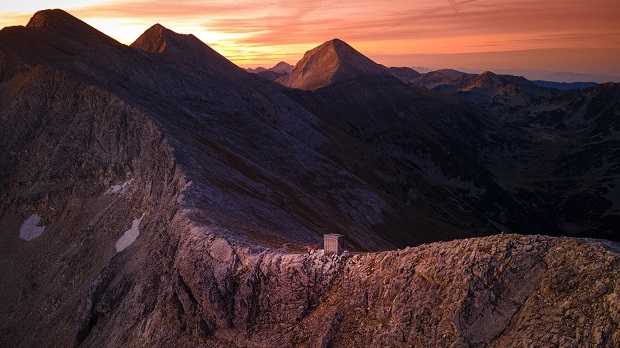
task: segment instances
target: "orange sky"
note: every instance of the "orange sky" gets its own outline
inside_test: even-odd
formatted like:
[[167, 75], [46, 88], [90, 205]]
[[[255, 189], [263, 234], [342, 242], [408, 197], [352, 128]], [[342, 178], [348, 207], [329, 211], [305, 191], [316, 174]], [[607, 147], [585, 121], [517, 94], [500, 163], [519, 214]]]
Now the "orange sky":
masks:
[[421, 66], [431, 68], [510, 69], [536, 69], [620, 76], [620, 0], [574, 0], [552, 1], [514, 0], [405, 0], [381, 1], [370, 0], [320, 1], [316, 0], [284, 1], [253, 0], [249, 1], [159, 0], [30, 0], [26, 5], [15, 1], [0, 4], [0, 26], [24, 25], [35, 11], [49, 7], [62, 8], [121, 42], [129, 44], [154, 23], [159, 23], [179, 33], [192, 33], [238, 65], [245, 67], [272, 66], [282, 60], [295, 64], [305, 51], [337, 36], [376, 61], [391, 66]]

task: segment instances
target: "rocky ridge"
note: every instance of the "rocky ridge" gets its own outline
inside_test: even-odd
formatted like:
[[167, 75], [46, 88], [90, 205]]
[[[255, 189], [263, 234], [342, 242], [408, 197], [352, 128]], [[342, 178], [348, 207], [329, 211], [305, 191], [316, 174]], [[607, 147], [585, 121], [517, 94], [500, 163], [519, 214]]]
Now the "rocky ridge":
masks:
[[253, 73], [262, 78], [272, 81], [274, 81], [281, 77], [285, 76], [292, 72], [295, 67], [285, 62], [280, 62], [271, 68], [267, 69], [260, 67], [255, 69], [249, 68], [245, 70], [249, 72]]
[[388, 68], [389, 72], [400, 80], [406, 83], [407, 83], [421, 76], [421, 74], [415, 70], [411, 68], [405, 67], [392, 67]]

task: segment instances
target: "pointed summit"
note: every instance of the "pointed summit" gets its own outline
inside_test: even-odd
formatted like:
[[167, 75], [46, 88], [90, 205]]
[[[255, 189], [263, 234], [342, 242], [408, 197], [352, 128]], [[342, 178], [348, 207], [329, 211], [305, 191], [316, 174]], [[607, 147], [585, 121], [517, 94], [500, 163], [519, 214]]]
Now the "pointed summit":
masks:
[[28, 28], [33, 28], [45, 30], [61, 36], [74, 38], [83, 41], [93, 43], [99, 42], [100, 43], [104, 42], [110, 44], [118, 44], [118, 42], [105, 34], [101, 32], [84, 22], [61, 9], [50, 9], [38, 11], [34, 14], [26, 26]]
[[131, 47], [151, 53], [161, 54], [168, 59], [194, 67], [198, 67], [210, 70], [215, 69], [217, 70], [224, 69], [229, 72], [233, 70], [242, 70], [227, 59], [218, 53], [192, 34], [180, 34], [168, 29], [160, 24], [155, 24], [147, 30], [130, 45]]
[[136, 48], [152, 53], [162, 53], [172, 50], [185, 49], [193, 47], [195, 49], [205, 45], [193, 35], [189, 34], [179, 34], [157, 23], [148, 29], [129, 46]]
[[64, 27], [68, 26], [72, 27], [79, 26], [83, 26], [89, 27], [88, 25], [77, 18], [64, 11], [60, 9], [49, 9], [45, 10], [37, 11], [33, 16], [28, 23], [26, 27], [35, 28], [58, 27]]
[[297, 64], [292, 72], [287, 76], [281, 78], [277, 81], [287, 86], [307, 90], [314, 90], [335, 83], [344, 81], [361, 76], [392, 76], [387, 69], [377, 64], [353, 48], [344, 41], [337, 39], [333, 39], [305, 53], [303, 57]]
[[283, 61], [281, 61], [269, 70], [273, 71], [274, 72], [283, 74], [287, 74], [291, 73], [294, 68], [295, 67]]

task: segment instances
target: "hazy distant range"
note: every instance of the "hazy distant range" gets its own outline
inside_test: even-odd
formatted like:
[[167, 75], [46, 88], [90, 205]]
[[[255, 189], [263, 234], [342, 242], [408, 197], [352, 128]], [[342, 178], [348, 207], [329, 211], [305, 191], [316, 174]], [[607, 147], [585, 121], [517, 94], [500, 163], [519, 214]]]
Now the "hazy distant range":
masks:
[[[558, 55], [553, 49], [539, 50], [446, 54], [413, 54], [407, 55], [407, 61], [416, 62], [413, 68], [420, 73], [446, 68], [450, 68], [469, 73], [479, 74], [488, 70], [498, 74], [505, 74], [525, 77], [530, 80], [539, 80], [561, 82], [594, 82], [598, 83], [611, 82], [620, 82], [620, 74], [615, 70], [610, 70], [606, 68], [615, 65], [614, 61], [620, 61], [620, 54], [615, 50], [593, 50], [586, 52], [582, 50], [564, 50], [562, 55]], [[402, 66], [403, 56], [379, 55], [368, 54], [370, 58], [387, 66]], [[595, 66], [589, 56], [607, 57], [610, 64]], [[553, 65], [543, 64], [540, 56], [557, 56]], [[585, 67], [586, 71], [576, 72], [570, 72], [576, 66]], [[518, 69], [512, 68], [516, 66], [523, 67]]]

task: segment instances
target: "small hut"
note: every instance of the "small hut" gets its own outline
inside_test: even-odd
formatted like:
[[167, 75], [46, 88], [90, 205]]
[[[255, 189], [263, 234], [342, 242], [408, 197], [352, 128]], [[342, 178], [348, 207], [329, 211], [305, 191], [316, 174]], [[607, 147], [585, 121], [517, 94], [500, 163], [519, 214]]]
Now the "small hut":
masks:
[[324, 256], [336, 255], [340, 255], [344, 250], [344, 236], [340, 234], [325, 234], [324, 237]]

